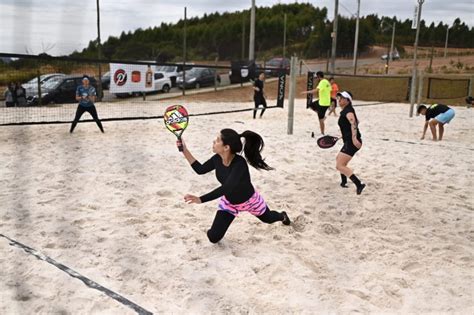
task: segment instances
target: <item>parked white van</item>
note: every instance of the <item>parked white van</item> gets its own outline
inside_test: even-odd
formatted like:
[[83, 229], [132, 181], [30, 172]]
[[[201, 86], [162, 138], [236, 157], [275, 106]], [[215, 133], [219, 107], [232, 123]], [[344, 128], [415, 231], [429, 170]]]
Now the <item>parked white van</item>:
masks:
[[172, 84], [170, 79], [161, 73], [156, 71], [156, 65], [130, 64], [122, 64], [110, 63], [110, 73], [111, 77], [110, 82], [110, 93], [119, 97], [131, 95], [139, 95], [143, 93], [157, 92], [160, 91], [167, 93], [171, 88]]

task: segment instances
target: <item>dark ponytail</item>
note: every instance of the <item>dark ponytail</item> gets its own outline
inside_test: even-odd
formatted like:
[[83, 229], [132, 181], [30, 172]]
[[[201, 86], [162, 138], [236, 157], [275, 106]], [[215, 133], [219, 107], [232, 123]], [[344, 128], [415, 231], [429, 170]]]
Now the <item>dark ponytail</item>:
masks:
[[254, 132], [248, 130], [243, 132], [240, 136], [245, 138], [244, 153], [246, 158], [250, 165], [257, 169], [270, 170], [274, 169], [267, 164], [266, 164], [264, 160], [260, 154], [264, 147], [264, 142], [261, 136]]
[[[239, 135], [235, 130], [231, 129], [222, 129], [221, 132], [221, 138], [224, 145], [229, 145], [232, 153], [236, 154], [244, 151], [245, 157], [250, 165], [257, 169], [270, 170], [274, 169], [267, 164], [266, 164], [264, 160], [260, 154], [264, 147], [264, 142], [261, 136], [254, 132], [248, 130]], [[245, 144], [243, 147], [241, 140], [242, 136], [245, 140]]]

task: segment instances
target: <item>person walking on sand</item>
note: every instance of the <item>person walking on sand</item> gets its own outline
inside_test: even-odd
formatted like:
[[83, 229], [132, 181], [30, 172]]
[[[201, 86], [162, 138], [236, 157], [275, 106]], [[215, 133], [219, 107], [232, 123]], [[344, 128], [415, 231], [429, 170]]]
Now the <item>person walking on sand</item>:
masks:
[[[207, 232], [207, 236], [210, 242], [215, 243], [220, 241], [235, 218], [242, 212], [247, 212], [257, 217], [260, 221], [270, 224], [276, 222], [281, 222], [285, 225], [290, 225], [291, 221], [285, 211], [279, 212], [270, 210], [264, 199], [254, 188], [251, 182], [248, 164], [259, 170], [273, 170], [260, 155], [265, 143], [259, 134], [251, 131], [244, 131], [241, 135], [232, 129], [222, 129], [213, 142], [212, 150], [215, 154], [203, 164], [196, 160], [190, 152], [183, 140], [183, 154], [195, 172], [200, 175], [215, 170], [216, 176], [221, 185], [210, 192], [200, 196], [186, 194], [183, 199], [189, 204], [199, 204], [220, 198], [217, 211], [211, 227]], [[243, 150], [245, 157], [239, 154]], [[244, 137], [244, 146], [241, 142]]]
[[260, 105], [264, 106], [263, 107], [259, 116], [261, 119], [267, 107], [266, 98], [265, 94], [263, 89], [264, 89], [265, 74], [261, 73], [258, 77], [258, 78], [255, 82], [253, 87], [254, 91], [254, 105], [255, 107], [253, 111], [253, 119], [257, 118], [256, 117], [257, 111]]

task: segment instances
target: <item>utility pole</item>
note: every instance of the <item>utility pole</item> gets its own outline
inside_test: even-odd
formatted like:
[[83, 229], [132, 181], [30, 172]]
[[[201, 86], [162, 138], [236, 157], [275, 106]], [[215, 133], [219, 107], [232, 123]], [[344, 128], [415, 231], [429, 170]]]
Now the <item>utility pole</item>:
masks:
[[432, 71], [432, 66], [434, 54], [434, 46], [432, 46], [431, 50], [430, 61], [428, 69], [428, 72], [431, 73]]
[[242, 47], [241, 60], [244, 60], [245, 56], [245, 24], [246, 20], [245, 17], [246, 15], [244, 11], [243, 15], [242, 24]]
[[[97, 39], [98, 57], [99, 60], [102, 58], [101, 42], [100, 29], [100, 13], [99, 0], [96, 0], [97, 16], [97, 29], [98, 35]], [[99, 62], [98, 67], [98, 80], [97, 84], [98, 92], [98, 100], [101, 101], [103, 92], [102, 91], [102, 83], [101, 79], [102, 75], [101, 72], [101, 63]]]
[[447, 27], [446, 36], [445, 47], [444, 54], [444, 58], [448, 57], [447, 56], [448, 41], [449, 33], [449, 24]]
[[286, 35], [287, 19], [287, 15], [285, 12], [284, 17], [284, 27], [283, 44], [283, 58], [285, 57], [286, 53]]
[[394, 40], [395, 36], [395, 31], [396, 23], [394, 20], [392, 28], [392, 37], [391, 44], [389, 50], [387, 54], [387, 59], [385, 69], [385, 74], [388, 74], [389, 68], [389, 62], [393, 61]]
[[249, 61], [254, 60], [255, 58], [255, 50], [254, 46], [255, 42], [255, 0], [252, 0], [251, 14], [250, 29], [249, 48]]
[[183, 86], [182, 93], [183, 97], [185, 95], [186, 79], [185, 75], [186, 73], [185, 67], [186, 61], [186, 53], [187, 55], [186, 46], [186, 32], [187, 12], [187, 7], [185, 7], [184, 10], [184, 18], [183, 37], [183, 80]]
[[425, 0], [417, 0], [418, 2], [417, 19], [416, 23], [417, 27], [416, 36], [414, 46], [413, 66], [412, 69], [412, 78], [410, 92], [410, 110], [409, 117], [413, 117], [413, 113], [414, 109], [416, 87], [417, 69], [417, 51], [419, 38], [420, 24], [421, 14], [422, 10], [422, 6]]
[[333, 31], [331, 35], [332, 39], [332, 46], [331, 65], [331, 73], [334, 74], [335, 72], [335, 62], [336, 56], [337, 38], [337, 34], [338, 14], [338, 0], [335, 0], [335, 9], [333, 25]]
[[390, 52], [389, 59], [390, 57], [390, 61], [393, 61], [393, 59], [394, 43], [395, 37], [396, 21], [393, 22], [392, 36]]
[[358, 47], [359, 29], [360, 9], [360, 0], [358, 0], [357, 18], [356, 21], [356, 28], [354, 44], [354, 54], [353, 59], [354, 75], [356, 75], [357, 71], [357, 63], [358, 55], [357, 57], [358, 51]]

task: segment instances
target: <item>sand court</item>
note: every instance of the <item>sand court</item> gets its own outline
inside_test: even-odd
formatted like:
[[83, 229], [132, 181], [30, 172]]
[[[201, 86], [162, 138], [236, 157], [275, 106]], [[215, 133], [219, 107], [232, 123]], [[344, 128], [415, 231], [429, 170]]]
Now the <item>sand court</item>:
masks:
[[[346, 190], [339, 186], [339, 175], [335, 168], [335, 158], [343, 143], [326, 150], [319, 149], [310, 134], [319, 130], [316, 113], [305, 109], [305, 100], [296, 100], [294, 134], [287, 135], [287, 109], [268, 109], [262, 119], [252, 120], [252, 111], [192, 117], [183, 137], [190, 151], [202, 163], [212, 156], [212, 141], [222, 128], [232, 128], [240, 132], [248, 129], [259, 133], [265, 140], [264, 158], [276, 170], [268, 172], [250, 169], [253, 182], [272, 210], [286, 211], [293, 221], [290, 227], [277, 223], [268, 226], [249, 214], [241, 214], [232, 224], [223, 240], [215, 246], [205, 236], [217, 210], [217, 200], [199, 205], [187, 205], [182, 198], [187, 193], [202, 195], [219, 186], [213, 172], [202, 176], [196, 175], [176, 147], [176, 138], [157, 120], [104, 122], [105, 134], [101, 134], [95, 123], [79, 123], [73, 135], [69, 134], [69, 125], [50, 125], [1, 127], [0, 138], [0, 233], [33, 249], [137, 305], [145, 312], [160, 314], [237, 314], [385, 313], [452, 313], [469, 314], [473, 312], [473, 209], [474, 138], [472, 109], [456, 108], [456, 116], [445, 129], [445, 139], [440, 142], [420, 139], [424, 117], [408, 118], [409, 104], [384, 104], [355, 107], [364, 144], [349, 165], [367, 186], [362, 195], [357, 196], [352, 182]], [[91, 286], [0, 237], [0, 314], [40, 313], [103, 314], [134, 314], [140, 311]], [[337, 117], [326, 118], [327, 134], [338, 135]], [[184, 104], [190, 113], [203, 111], [204, 103]], [[253, 108], [253, 102], [235, 106]]]

